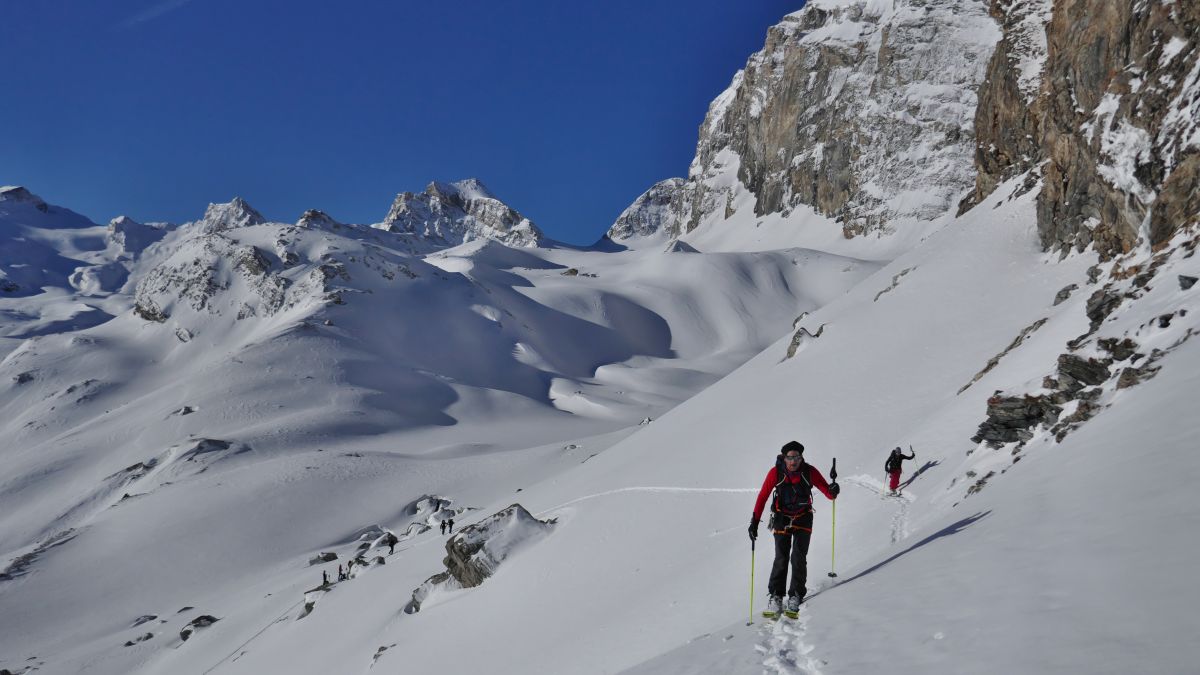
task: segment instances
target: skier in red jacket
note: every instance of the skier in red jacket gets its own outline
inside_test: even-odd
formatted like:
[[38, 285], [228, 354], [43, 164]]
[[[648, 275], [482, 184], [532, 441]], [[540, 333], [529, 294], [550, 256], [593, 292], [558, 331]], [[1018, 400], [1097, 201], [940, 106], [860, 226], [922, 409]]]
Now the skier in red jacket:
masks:
[[768, 472], [757, 498], [749, 530], [751, 541], [756, 540], [760, 521], [768, 496], [775, 492], [771, 507], [772, 514], [770, 527], [775, 536], [775, 556], [768, 586], [769, 597], [767, 610], [763, 612], [764, 616], [773, 617], [780, 613], [786, 584], [789, 559], [792, 567], [791, 584], [787, 591], [787, 613], [794, 616], [806, 594], [807, 558], [813, 524], [812, 489], [815, 485], [830, 501], [836, 499], [841, 489], [836, 483], [829, 484], [819, 470], [805, 462], [803, 458], [804, 446], [795, 440], [784, 445], [774, 467]]

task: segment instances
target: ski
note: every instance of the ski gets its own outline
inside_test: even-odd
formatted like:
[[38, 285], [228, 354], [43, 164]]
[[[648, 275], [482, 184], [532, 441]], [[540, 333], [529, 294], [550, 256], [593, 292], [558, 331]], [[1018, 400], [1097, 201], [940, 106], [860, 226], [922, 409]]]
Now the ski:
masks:
[[784, 610], [784, 614], [787, 618], [794, 619], [798, 619], [798, 612], [799, 611], [795, 612]]

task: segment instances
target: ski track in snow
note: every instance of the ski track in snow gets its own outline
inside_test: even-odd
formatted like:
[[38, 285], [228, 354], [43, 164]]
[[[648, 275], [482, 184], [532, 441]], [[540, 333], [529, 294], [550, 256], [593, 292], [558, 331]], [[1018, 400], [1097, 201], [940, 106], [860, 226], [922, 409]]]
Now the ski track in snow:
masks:
[[781, 618], [768, 621], [760, 630], [760, 639], [755, 648], [764, 654], [763, 666], [765, 673], [776, 673], [782, 675], [820, 675], [819, 662], [811, 655], [814, 648], [803, 640], [809, 615], [808, 606], [801, 606], [797, 619]]
[[759, 488], [701, 488], [679, 487], [646, 487], [627, 487], [580, 497], [548, 509], [541, 511], [537, 514], [539, 517], [581, 502], [593, 499], [622, 493], [635, 492], [670, 493], [757, 493]]
[[878, 495], [881, 499], [894, 501], [898, 506], [896, 513], [892, 516], [891, 529], [891, 542], [896, 543], [908, 537], [910, 533], [909, 520], [909, 507], [915, 498], [910, 494], [902, 493], [892, 494], [887, 491], [882, 482], [866, 475], [860, 475], [842, 479], [848, 483], [861, 487]]

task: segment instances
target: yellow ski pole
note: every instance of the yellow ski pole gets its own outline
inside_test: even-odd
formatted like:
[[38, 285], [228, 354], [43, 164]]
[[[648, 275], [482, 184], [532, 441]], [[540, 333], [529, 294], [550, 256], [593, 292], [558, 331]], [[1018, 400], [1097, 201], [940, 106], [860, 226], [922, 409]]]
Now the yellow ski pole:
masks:
[[752, 539], [751, 575], [750, 576], [750, 612], [749, 619], [747, 626], [753, 625], [753, 608], [754, 586], [755, 558], [755, 540]]
[[[836, 578], [835, 565], [836, 522], [836, 499], [834, 499], [831, 509], [831, 570], [828, 574], [829, 577]], [[834, 457], [830, 474], [831, 480], [836, 485], [836, 459]]]

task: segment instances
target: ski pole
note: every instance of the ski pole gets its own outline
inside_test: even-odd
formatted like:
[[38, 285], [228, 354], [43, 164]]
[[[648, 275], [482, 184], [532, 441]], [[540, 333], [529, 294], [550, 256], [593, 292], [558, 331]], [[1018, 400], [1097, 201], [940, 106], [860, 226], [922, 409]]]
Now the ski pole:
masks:
[[755, 558], [755, 547], [756, 541], [752, 538], [751, 576], [750, 574], [750, 610], [749, 619], [747, 626], [753, 625], [753, 608], [754, 586]]
[[[828, 574], [829, 577], [836, 578], [835, 565], [836, 524], [836, 498], [831, 506], [831, 570]], [[836, 485], [836, 458], [834, 458], [830, 474], [832, 482]]]

